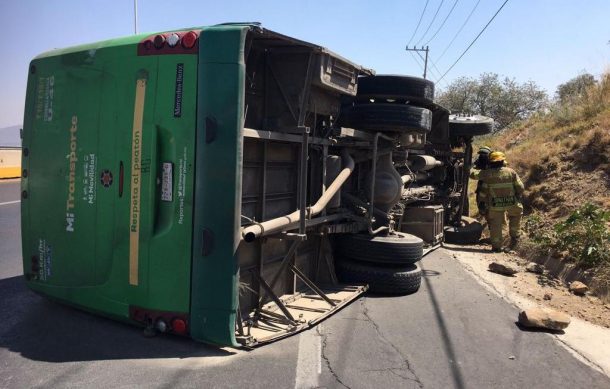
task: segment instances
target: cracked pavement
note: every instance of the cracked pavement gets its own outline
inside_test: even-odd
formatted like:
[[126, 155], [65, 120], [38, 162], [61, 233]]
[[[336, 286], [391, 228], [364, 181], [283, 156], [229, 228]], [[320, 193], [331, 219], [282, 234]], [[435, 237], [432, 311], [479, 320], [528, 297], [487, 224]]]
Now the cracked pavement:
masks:
[[[319, 388], [561, 388], [565, 387], [610, 388], [610, 379], [578, 360], [551, 336], [540, 332], [523, 332], [515, 324], [518, 310], [501, 298], [491, 294], [445, 251], [437, 250], [423, 259], [422, 266], [425, 276], [419, 293], [399, 297], [368, 295], [357, 300], [309, 331], [310, 338], [319, 342], [319, 358], [321, 375], [315, 380]], [[161, 336], [152, 339], [144, 338], [139, 329], [52, 303], [26, 289], [21, 276], [19, 225], [19, 204], [0, 207], [0, 311], [4, 319], [0, 323], [0, 388], [44, 387], [159, 387], [184, 388], [199, 387], [222, 388], [294, 388], [298, 368], [299, 341], [305, 332], [249, 352], [203, 345], [179, 337]], [[9, 201], [19, 197], [19, 185], [0, 184], [0, 198]]]
[[515, 325], [518, 309], [489, 292], [474, 280], [470, 274], [445, 251], [439, 250], [426, 257], [422, 263], [424, 278], [420, 291], [414, 295], [398, 297], [369, 295], [352, 304], [336, 315], [323, 323], [323, 354], [324, 364], [319, 386], [327, 388], [481, 388], [485, 387], [504, 388], [536, 388], [585, 386], [593, 388], [610, 388], [610, 379], [578, 360], [550, 335], [542, 332], [524, 332]]

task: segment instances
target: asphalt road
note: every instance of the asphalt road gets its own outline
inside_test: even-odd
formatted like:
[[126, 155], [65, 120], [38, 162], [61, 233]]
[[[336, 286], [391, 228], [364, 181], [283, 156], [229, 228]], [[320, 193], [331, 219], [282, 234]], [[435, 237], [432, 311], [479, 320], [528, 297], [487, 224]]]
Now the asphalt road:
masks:
[[25, 286], [21, 275], [19, 213], [19, 191], [18, 182], [0, 183], [0, 387], [18, 388], [33, 387], [108, 387], [296, 388], [317, 387], [336, 388], [610, 388], [610, 379], [577, 360], [548, 333], [522, 331], [516, 325], [517, 309], [484, 289], [443, 250], [437, 250], [422, 260], [425, 276], [420, 292], [410, 296], [394, 297], [366, 295], [311, 330], [252, 351], [214, 348], [177, 337], [161, 336], [152, 339], [144, 338], [139, 329], [81, 312], [49, 301], [29, 291]]

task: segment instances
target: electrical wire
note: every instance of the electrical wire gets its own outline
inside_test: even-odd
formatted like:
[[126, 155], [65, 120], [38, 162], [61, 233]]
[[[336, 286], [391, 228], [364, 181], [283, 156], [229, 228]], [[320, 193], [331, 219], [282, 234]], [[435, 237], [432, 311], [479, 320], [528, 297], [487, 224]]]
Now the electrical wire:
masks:
[[[441, 75], [441, 72], [436, 65], [432, 60], [430, 56], [429, 55], [428, 59], [436, 71], [436, 75], [432, 75], [436, 78]], [[418, 61], [416, 56], [414, 55], [412, 51], [409, 51], [409, 52], [422, 71], [426, 71], [423, 65]], [[425, 59], [422, 56], [417, 50], [416, 52], [419, 57], [420, 57], [421, 61], [425, 63]], [[449, 86], [443, 79], [443, 84], [447, 87]], [[431, 67], [430, 69], [429, 69], [432, 74], [433, 70]], [[436, 83], [439, 84], [438, 80]]]
[[458, 58], [447, 70], [438, 81], [441, 81], [447, 74], [459, 61], [468, 51], [483, 33], [499, 13], [507, 3], [508, 1], [509, 0], [505, 0], [504, 2], [489, 21], [470, 44]]
[[444, 0], [441, 0], [441, 2], [434, 15], [428, 27], [424, 33], [420, 38], [416, 44], [417, 45], [423, 40], [430, 29], [436, 18], [444, 2]]
[[413, 59], [424, 73], [425, 73], [425, 66], [420, 63], [417, 59], [417, 58], [413, 52], [414, 51], [415, 51], [420, 58], [421, 58], [423, 64], [424, 63], [425, 65], [425, 60], [417, 50], [412, 50], [407, 50], [412, 57]]
[[421, 14], [417, 25], [414, 32], [413, 33], [407, 44], [407, 48], [415, 36], [418, 30], [428, 5], [429, 1], [430, 0], [426, 0], [426, 1], [425, 5]]
[[[430, 68], [429, 69], [431, 74], [435, 68], [436, 71], [436, 75], [433, 76], [438, 79], [438, 78], [442, 73], [438, 68], [434, 62], [429, 54], [428, 55], [428, 60], [431, 64], [434, 69]], [[424, 63], [425, 63], [425, 59], [417, 50], [416, 52], [417, 54]], [[445, 86], [449, 86], [448, 85], [447, 83], [443, 81], [445, 84]]]
[[419, 61], [418, 61], [416, 56], [414, 55], [412, 51], [409, 51], [409, 52], [411, 55], [413, 59], [421, 69], [423, 72], [424, 70], [424, 66], [421, 65]]
[[452, 7], [447, 15], [439, 27], [433, 35], [424, 45], [426, 45], [427, 46], [437, 35], [441, 30], [448, 19], [452, 13], [459, 1], [460, 0], [455, 0], [455, 1]]
[[[409, 52], [422, 71], [426, 72], [425, 71], [425, 67], [418, 61], [416, 56], [410, 51], [411, 52]], [[441, 73], [438, 69], [435, 64], [431, 62], [430, 58], [429, 56], [429, 60], [436, 70], [436, 75], [432, 74], [436, 79]], [[420, 53], [416, 51], [417, 55], [420, 57], [421, 61], [425, 64], [425, 60]], [[443, 82], [447, 88], [448, 84], [447, 83], [443, 81]], [[429, 68], [430, 73], [432, 73], [433, 69]]]
[[440, 60], [451, 46], [468, 22], [481, 1], [482, 0], [478, 0], [475, 5], [470, 12], [468, 16], [457, 32], [454, 36], [450, 43], [447, 45], [441, 54], [441, 55], [436, 59], [440, 61]]

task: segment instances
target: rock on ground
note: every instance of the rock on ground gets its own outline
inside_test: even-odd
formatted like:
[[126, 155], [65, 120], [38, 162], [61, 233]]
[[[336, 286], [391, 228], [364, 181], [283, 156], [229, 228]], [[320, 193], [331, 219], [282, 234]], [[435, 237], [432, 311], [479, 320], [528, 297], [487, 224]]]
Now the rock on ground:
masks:
[[514, 267], [505, 263], [495, 262], [493, 262], [489, 264], [489, 270], [495, 273], [501, 274], [504, 275], [511, 276], [517, 273], [519, 271]]
[[588, 290], [588, 286], [583, 283], [579, 281], [573, 281], [569, 286], [569, 290], [573, 293], [577, 295], [584, 295]]
[[539, 264], [534, 262], [531, 262], [526, 265], [526, 271], [537, 274], [543, 274], [544, 272], [544, 268], [543, 266]]
[[520, 312], [518, 319], [520, 324], [526, 327], [541, 328], [553, 330], [562, 330], [568, 327], [571, 320], [569, 316], [563, 313], [550, 310], [545, 310], [537, 308], [532, 308]]

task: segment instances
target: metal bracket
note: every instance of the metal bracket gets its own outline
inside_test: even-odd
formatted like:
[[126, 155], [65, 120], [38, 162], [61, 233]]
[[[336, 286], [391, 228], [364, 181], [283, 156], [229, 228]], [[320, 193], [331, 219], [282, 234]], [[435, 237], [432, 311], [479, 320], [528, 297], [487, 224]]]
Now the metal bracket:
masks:
[[265, 295], [268, 294], [275, 302], [280, 301], [273, 291], [273, 287], [274, 288], [281, 275], [288, 267], [288, 266], [296, 252], [296, 250], [299, 245], [301, 241], [299, 240], [295, 240], [290, 247], [288, 252], [283, 259], [281, 263], [279, 268], [273, 278], [270, 284], [267, 284], [262, 277], [258, 272], [253, 271], [258, 279], [261, 287], [263, 287], [263, 289], [259, 295], [258, 307], [255, 313], [255, 317], [259, 314]]
[[286, 232], [282, 232], [274, 235], [267, 236], [267, 238], [285, 240], [290, 240], [303, 241], [307, 240], [307, 234], [292, 233]]
[[[284, 304], [280, 299], [273, 291], [272, 287], [268, 284], [266, 282], [257, 272], [254, 272], [258, 279], [263, 289], [266, 293], [272, 299], [282, 312], [285, 316], [289, 323], [296, 326], [297, 322]], [[259, 317], [261, 309], [257, 309], [256, 314], [255, 312], [255, 317]]]
[[292, 265], [291, 270], [313, 291], [333, 307], [337, 304], [332, 300], [320, 289], [310, 280], [306, 276], [301, 270], [296, 267], [297, 266]]

